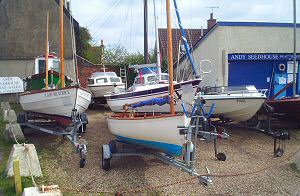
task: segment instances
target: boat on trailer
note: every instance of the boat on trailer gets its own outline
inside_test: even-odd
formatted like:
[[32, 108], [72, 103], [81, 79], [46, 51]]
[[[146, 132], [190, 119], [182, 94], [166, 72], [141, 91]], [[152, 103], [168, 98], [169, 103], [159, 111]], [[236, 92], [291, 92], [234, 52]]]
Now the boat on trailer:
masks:
[[88, 80], [88, 86], [91, 92], [92, 92], [92, 96], [94, 100], [105, 101], [104, 95], [108, 93], [119, 93], [125, 91], [125, 83], [123, 83], [121, 78], [117, 76], [118, 75], [114, 72], [96, 72], [91, 74], [90, 78]]
[[191, 120], [182, 114], [184, 113], [171, 115], [172, 114], [141, 114], [121, 113], [113, 115], [107, 119], [108, 127], [111, 133], [116, 136], [119, 140], [141, 145], [158, 150], [165, 152], [168, 154], [177, 156], [181, 154], [183, 145], [185, 142], [184, 135], [180, 135], [178, 130], [177, 125], [188, 126], [190, 121]]
[[201, 91], [200, 92], [202, 97], [206, 100], [206, 104], [205, 111], [208, 112], [213, 104], [215, 105], [214, 109], [214, 113], [213, 115], [218, 117], [222, 120], [228, 120], [237, 122], [241, 122], [246, 121], [250, 119], [257, 113], [264, 103], [267, 98], [266, 93], [268, 89], [257, 90], [252, 84], [247, 86], [241, 86], [219, 87], [213, 87], [207, 88]]
[[[136, 85], [134, 85], [128, 90], [124, 92], [118, 93], [113, 93], [104, 95], [106, 99], [108, 105], [113, 112], [125, 112], [124, 105], [130, 105], [139, 102], [148, 100], [154, 98], [167, 96], [169, 93], [169, 86], [168, 82], [158, 83], [155, 82], [151, 83], [149, 78], [155, 78], [154, 74], [146, 74], [142, 76], [144, 83]], [[192, 79], [194, 80], [185, 81], [178, 83], [174, 83], [174, 87], [175, 91], [179, 94], [185, 94], [184, 98], [187, 103], [192, 103], [197, 89], [201, 79]], [[152, 105], [139, 108], [138, 112], [154, 112], [169, 113], [169, 106], [165, 105], [163, 106]], [[175, 106], [175, 112], [182, 112], [182, 108], [181, 105], [176, 103]], [[168, 74], [163, 74], [163, 78], [168, 76]], [[134, 80], [139, 82], [139, 76]]]
[[[47, 14], [46, 50], [45, 55], [38, 57], [35, 61], [35, 75], [26, 78], [25, 80], [27, 84], [25, 92], [19, 95], [19, 101], [25, 113], [19, 113], [17, 121], [23, 129], [28, 127], [47, 133], [68, 138], [80, 154], [80, 168], [84, 167], [87, 153], [85, 140], [81, 139], [76, 140], [78, 132], [85, 133], [88, 122], [87, 116], [84, 112], [88, 107], [91, 101], [91, 96], [90, 92], [80, 87], [79, 83], [72, 85], [71, 81], [64, 75], [64, 48], [63, 44], [64, 36], [63, 31], [64, 1], [60, 0], [60, 60], [57, 56], [49, 55], [48, 31], [49, 21], [49, 11]], [[73, 66], [77, 66], [75, 62]], [[73, 37], [73, 42], [75, 41]]]
[[91, 101], [91, 94], [86, 90], [78, 86], [71, 86], [60, 89], [38, 90], [28, 91], [21, 94], [19, 99], [22, 107], [24, 111], [34, 113], [39, 116], [48, 118], [55, 121], [59, 124], [65, 126], [69, 126], [72, 122], [72, 113], [75, 109], [79, 117], [88, 107]]
[[[129, 113], [122, 113], [114, 114], [107, 119], [108, 127], [111, 133], [115, 135], [118, 140], [113, 140], [107, 145], [102, 145], [102, 167], [105, 171], [110, 169], [110, 162], [111, 158], [115, 157], [135, 155], [142, 156], [153, 156], [190, 174], [198, 177], [198, 179], [206, 185], [212, 183], [212, 179], [209, 175], [209, 170], [207, 175], [199, 175], [194, 169], [196, 141], [199, 129], [202, 128], [202, 134], [212, 136], [205, 129], [203, 123], [207, 122], [205, 116], [202, 116], [200, 107], [202, 107], [200, 97], [197, 97], [193, 107], [198, 112], [196, 112], [190, 116], [183, 113], [175, 114], [174, 99], [172, 56], [172, 46], [171, 37], [168, 35], [168, 62], [170, 74], [169, 77], [169, 87], [166, 87], [166, 92], [169, 88], [170, 92], [169, 106], [170, 112], [169, 114], [151, 113], [136, 113], [132, 111]], [[168, 30], [171, 35], [171, 21], [169, 12], [170, 0], [167, 0]], [[117, 143], [122, 144], [122, 149], [117, 148]], [[131, 150], [126, 149], [124, 146], [129, 146]], [[173, 2], [176, 6], [176, 1]], [[182, 154], [183, 159], [180, 158]]]

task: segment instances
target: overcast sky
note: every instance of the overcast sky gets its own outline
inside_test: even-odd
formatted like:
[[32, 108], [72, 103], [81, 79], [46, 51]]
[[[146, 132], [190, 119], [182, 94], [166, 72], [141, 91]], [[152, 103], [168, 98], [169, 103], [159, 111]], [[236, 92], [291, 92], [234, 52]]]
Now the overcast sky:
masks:
[[[114, 45], [119, 44], [123, 46], [130, 52], [139, 52], [143, 53], [143, 0], [71, 0], [73, 16], [78, 21], [80, 25], [88, 28], [93, 38], [93, 43], [99, 45], [101, 39], [103, 39], [105, 45]], [[178, 5], [183, 24], [185, 28], [206, 28], [207, 20], [211, 11], [210, 7], [220, 7], [214, 10], [214, 16], [218, 21], [253, 22], [276, 22], [293, 23], [293, 0], [177, 0]], [[153, 48], [155, 44], [155, 36], [153, 0], [148, 0], [149, 34], [149, 48]], [[158, 22], [158, 28], [162, 27], [166, 27], [165, 4], [165, 0], [155, 0]], [[174, 9], [172, 9], [172, 27], [178, 27]], [[300, 23], [300, 2], [297, 0], [297, 23]], [[171, 8], [173, 8], [173, 0], [171, 0]]]

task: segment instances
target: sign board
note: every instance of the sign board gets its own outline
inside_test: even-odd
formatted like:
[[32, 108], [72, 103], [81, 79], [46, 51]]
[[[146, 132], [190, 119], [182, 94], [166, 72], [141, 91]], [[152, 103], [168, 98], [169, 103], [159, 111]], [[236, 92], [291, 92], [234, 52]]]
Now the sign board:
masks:
[[[288, 74], [293, 73], [294, 67], [294, 62], [292, 61], [288, 61], [287, 64], [287, 72]], [[298, 73], [298, 61], [296, 61], [296, 72], [294, 73]]]
[[0, 77], [0, 94], [13, 93], [24, 92], [23, 81], [18, 77]]
[[[252, 53], [248, 54], [238, 53], [234, 53], [232, 54], [228, 54], [228, 60], [231, 61], [245, 61], [256, 60], [254, 61], [260, 60], [264, 61], [265, 60], [286, 60], [288, 61], [293, 59], [293, 54], [284, 54], [266, 53]], [[297, 61], [298, 60], [300, 59], [300, 54], [297, 54], [296, 57]]]

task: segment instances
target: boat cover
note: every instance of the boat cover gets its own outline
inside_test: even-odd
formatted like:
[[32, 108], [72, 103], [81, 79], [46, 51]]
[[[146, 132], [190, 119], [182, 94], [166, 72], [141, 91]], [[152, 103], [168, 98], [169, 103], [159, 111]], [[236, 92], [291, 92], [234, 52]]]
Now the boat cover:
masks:
[[155, 98], [148, 100], [140, 102], [137, 103], [130, 106], [130, 108], [136, 108], [144, 106], [154, 105], [156, 104], [160, 106], [164, 105], [165, 104], [170, 104], [170, 100], [169, 96], [165, 96], [161, 98]]

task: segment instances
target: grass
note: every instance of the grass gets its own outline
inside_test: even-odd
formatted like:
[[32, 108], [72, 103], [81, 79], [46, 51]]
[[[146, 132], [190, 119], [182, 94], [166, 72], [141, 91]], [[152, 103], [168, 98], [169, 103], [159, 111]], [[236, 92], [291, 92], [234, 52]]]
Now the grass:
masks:
[[[14, 182], [14, 178], [7, 178], [6, 175], [5, 171], [10, 152], [14, 142], [10, 141], [9, 142], [5, 140], [3, 135], [6, 123], [3, 119], [2, 115], [0, 113], [0, 151], [2, 155], [2, 160], [0, 163], [0, 195], [12, 196], [17, 195], [15, 192]], [[22, 177], [22, 187], [28, 187], [32, 186], [32, 182], [30, 177]], [[12, 109], [16, 109], [16, 113], [21, 111], [20, 106], [16, 104], [12, 104]]]
[[297, 168], [296, 163], [290, 163], [289, 165], [292, 170], [297, 173], [300, 174], [300, 170]]

